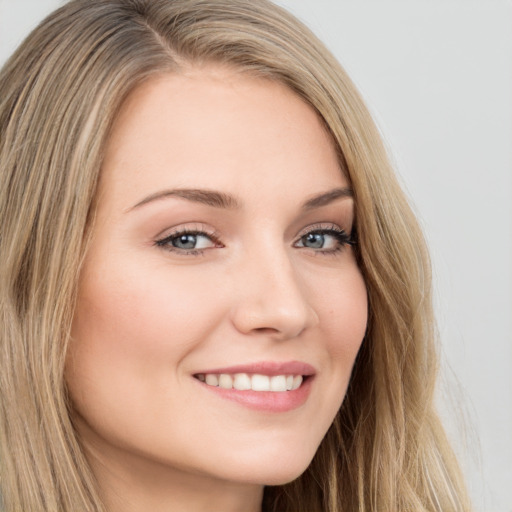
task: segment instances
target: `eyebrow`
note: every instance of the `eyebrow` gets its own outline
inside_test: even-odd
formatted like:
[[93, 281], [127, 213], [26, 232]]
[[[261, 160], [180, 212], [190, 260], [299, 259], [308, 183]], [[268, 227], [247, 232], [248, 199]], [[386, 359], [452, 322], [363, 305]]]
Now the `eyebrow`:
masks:
[[[131, 211], [149, 203], [171, 197], [175, 197], [217, 208], [226, 209], [241, 209], [241, 203], [235, 196], [222, 192], [205, 189], [173, 189], [156, 192], [146, 197], [127, 210], [127, 212]], [[348, 187], [341, 187], [322, 193], [315, 195], [304, 202], [301, 208], [304, 210], [310, 210], [327, 205], [341, 198], [353, 197], [353, 191]]]
[[329, 204], [341, 198], [353, 197], [353, 191], [348, 187], [340, 187], [327, 192], [316, 195], [309, 199], [303, 204], [302, 209], [309, 210], [321, 207]]
[[131, 211], [151, 202], [172, 197], [176, 197], [188, 200], [189, 201], [203, 204], [217, 208], [228, 209], [240, 209], [241, 207], [240, 203], [234, 196], [221, 192], [203, 189], [175, 189], [171, 190], [166, 190], [154, 193], [143, 199], [128, 210]]

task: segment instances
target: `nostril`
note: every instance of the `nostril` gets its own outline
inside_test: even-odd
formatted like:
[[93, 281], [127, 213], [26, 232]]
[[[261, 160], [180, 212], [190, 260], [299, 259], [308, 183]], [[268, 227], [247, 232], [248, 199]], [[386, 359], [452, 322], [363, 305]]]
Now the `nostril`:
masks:
[[262, 334], [271, 334], [279, 332], [279, 330], [275, 328], [265, 327], [259, 327], [261, 328], [257, 328], [253, 329], [253, 332], [256, 332]]
[[283, 271], [277, 275], [269, 276], [262, 274], [258, 275], [254, 273], [251, 279], [245, 278], [245, 286], [240, 290], [234, 303], [231, 317], [233, 324], [238, 331], [244, 334], [263, 335], [278, 339], [288, 339], [295, 338], [301, 335], [303, 331], [318, 324], [318, 317], [312, 305], [297, 282], [292, 272]]

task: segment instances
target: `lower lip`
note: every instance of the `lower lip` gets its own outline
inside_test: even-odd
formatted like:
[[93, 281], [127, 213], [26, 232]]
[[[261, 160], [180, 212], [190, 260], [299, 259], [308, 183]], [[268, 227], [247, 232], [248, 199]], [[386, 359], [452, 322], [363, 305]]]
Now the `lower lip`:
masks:
[[310, 393], [313, 379], [313, 376], [308, 376], [298, 389], [282, 392], [260, 391], [228, 389], [215, 386], [210, 386], [202, 382], [198, 381], [197, 382], [213, 393], [220, 397], [237, 403], [248, 408], [264, 412], [273, 412], [277, 413], [290, 411], [299, 407], [305, 403]]

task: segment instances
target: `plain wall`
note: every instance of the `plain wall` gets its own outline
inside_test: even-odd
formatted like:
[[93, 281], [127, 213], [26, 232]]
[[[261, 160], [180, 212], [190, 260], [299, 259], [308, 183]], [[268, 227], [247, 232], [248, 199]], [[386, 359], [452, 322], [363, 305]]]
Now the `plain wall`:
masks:
[[[308, 24], [336, 55], [359, 87], [376, 118], [396, 162], [397, 169], [422, 222], [431, 246], [435, 279], [436, 303], [442, 345], [443, 373], [440, 402], [451, 435], [458, 449], [478, 512], [512, 512], [512, 130], [512, 3], [502, 0], [279, 0], [282, 4]], [[54, 0], [0, 0], [0, 63], [4, 62], [13, 49], [44, 15], [62, 3]], [[466, 435], [461, 434], [461, 425], [466, 425]]]

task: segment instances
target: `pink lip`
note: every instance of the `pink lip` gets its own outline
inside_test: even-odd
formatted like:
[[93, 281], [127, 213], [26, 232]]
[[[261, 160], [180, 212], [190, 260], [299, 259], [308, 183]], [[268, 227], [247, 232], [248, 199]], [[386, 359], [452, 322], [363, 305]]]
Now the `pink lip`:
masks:
[[230, 374], [243, 373], [258, 374], [270, 376], [283, 375], [296, 375], [311, 376], [316, 373], [314, 367], [306, 363], [297, 361], [281, 362], [264, 361], [256, 363], [204, 370], [196, 372], [196, 374]]
[[208, 385], [198, 380], [195, 381], [204, 388], [222, 399], [230, 400], [253, 410], [276, 413], [290, 411], [299, 407], [305, 403], [310, 393], [316, 371], [310, 364], [293, 361], [291, 362], [262, 362], [201, 371], [196, 374], [227, 374], [246, 373], [272, 376], [279, 375], [302, 375], [306, 377], [299, 389], [281, 392], [270, 392], [246, 390], [226, 389]]

